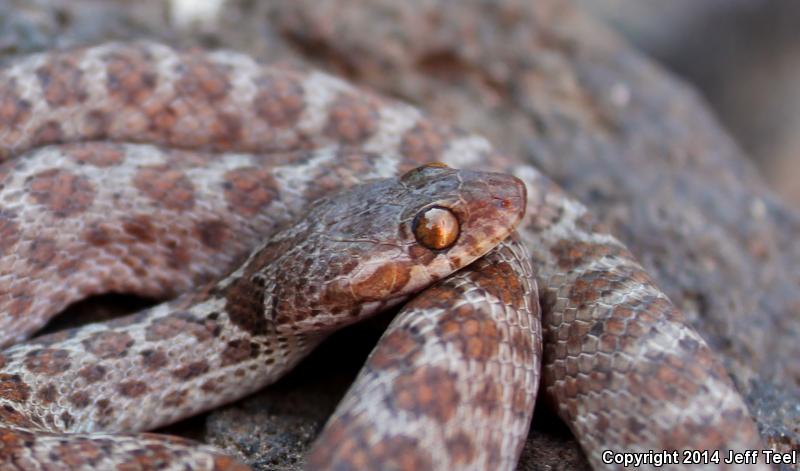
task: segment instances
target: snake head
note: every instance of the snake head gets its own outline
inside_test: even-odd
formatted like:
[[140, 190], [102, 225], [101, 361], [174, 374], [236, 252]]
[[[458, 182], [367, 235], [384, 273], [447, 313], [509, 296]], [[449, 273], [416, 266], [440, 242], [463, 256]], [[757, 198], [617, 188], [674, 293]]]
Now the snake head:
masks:
[[308, 332], [331, 330], [352, 323], [397, 303], [467, 265], [485, 254], [511, 234], [524, 215], [526, 200], [525, 185], [511, 175], [453, 169], [441, 164], [430, 164], [410, 171], [398, 178], [369, 181], [317, 201], [294, 226], [276, 235], [271, 242], [250, 258], [243, 270], [249, 291], [260, 289], [264, 292], [261, 304], [279, 331]]

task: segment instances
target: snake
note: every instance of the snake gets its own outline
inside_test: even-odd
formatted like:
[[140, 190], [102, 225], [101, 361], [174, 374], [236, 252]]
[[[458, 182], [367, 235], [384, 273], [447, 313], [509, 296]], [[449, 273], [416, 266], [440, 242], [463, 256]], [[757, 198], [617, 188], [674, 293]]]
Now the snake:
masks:
[[[147, 431], [240, 398], [278, 379], [332, 331], [411, 298], [395, 317], [307, 455], [307, 469], [514, 469], [529, 427], [537, 391], [573, 432], [594, 469], [624, 469], [607, 452], [645, 454], [657, 450], [740, 451], [763, 448], [755, 421], [718, 358], [631, 254], [586, 208], [527, 162], [494, 148], [485, 138], [432, 119], [418, 109], [318, 71], [287, 65], [266, 65], [235, 51], [180, 50], [146, 40], [46, 52], [14, 59], [0, 70], [0, 347], [0, 469], [249, 469], [212, 447]], [[75, 301], [111, 291], [168, 301], [127, 317], [34, 337], [47, 321]], [[734, 469], [745, 465], [706, 462], [706, 469]]]

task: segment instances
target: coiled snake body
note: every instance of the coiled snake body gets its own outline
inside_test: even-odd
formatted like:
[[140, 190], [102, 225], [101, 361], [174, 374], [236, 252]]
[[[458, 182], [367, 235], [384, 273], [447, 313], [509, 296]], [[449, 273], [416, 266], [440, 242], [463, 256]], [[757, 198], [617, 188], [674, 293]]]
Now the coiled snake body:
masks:
[[[150, 429], [240, 397], [276, 379], [335, 327], [353, 322], [466, 265], [506, 237], [526, 204], [513, 202], [522, 190], [510, 177], [420, 165], [438, 160], [454, 167], [510, 173], [527, 186], [527, 212], [513, 236], [475, 264], [441, 282], [407, 305], [394, 321], [310, 453], [308, 466], [317, 469], [513, 469], [529, 422], [538, 382], [540, 333], [537, 313], [541, 304], [543, 391], [576, 435], [595, 469], [620, 467], [602, 462], [602, 450], [626, 451], [706, 449], [725, 451], [760, 448], [758, 433], [741, 398], [712, 352], [620, 243], [597, 226], [585, 209], [527, 164], [496, 152], [485, 139], [430, 121], [412, 107], [380, 98], [325, 74], [264, 66], [235, 52], [185, 53], [154, 43], [110, 44], [85, 49], [31, 56], [0, 70], [0, 325], [0, 345], [18, 344], [0, 354], [0, 469], [39, 469], [117, 466], [121, 469], [236, 468], [240, 465], [206, 447], [163, 436], [119, 434]], [[77, 299], [111, 290], [164, 298], [191, 293], [131, 317], [25, 341], [52, 316]], [[461, 227], [453, 245], [432, 251], [414, 242], [421, 209], [453, 210]], [[409, 194], [424, 193], [430, 181], [437, 192], [406, 206]], [[225, 276], [235, 261], [261, 243], [240, 268]], [[327, 279], [326, 290], [299, 277]]]

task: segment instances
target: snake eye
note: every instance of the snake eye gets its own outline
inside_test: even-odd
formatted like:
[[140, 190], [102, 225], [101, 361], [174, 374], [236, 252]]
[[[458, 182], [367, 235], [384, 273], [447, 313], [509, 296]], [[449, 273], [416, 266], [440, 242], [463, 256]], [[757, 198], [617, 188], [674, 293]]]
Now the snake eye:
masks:
[[446, 249], [452, 246], [458, 238], [460, 231], [459, 221], [452, 211], [446, 208], [437, 206], [433, 206], [422, 211], [415, 218], [413, 224], [413, 231], [418, 242], [425, 247], [432, 250], [441, 250]]

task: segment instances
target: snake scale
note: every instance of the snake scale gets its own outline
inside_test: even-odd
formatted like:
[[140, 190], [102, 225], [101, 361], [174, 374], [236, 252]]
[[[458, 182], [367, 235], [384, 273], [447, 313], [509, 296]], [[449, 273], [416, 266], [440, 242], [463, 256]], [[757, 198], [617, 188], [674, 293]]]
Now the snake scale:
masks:
[[[180, 51], [151, 42], [117, 43], [23, 57], [0, 69], [0, 345], [8, 347], [0, 355], [0, 468], [247, 469], [214, 449], [172, 437], [138, 433], [231, 401], [277, 379], [332, 330], [396, 302], [440, 278], [446, 278], [409, 302], [392, 322], [354, 384], [312, 448], [307, 462], [310, 469], [513, 469], [530, 421], [541, 367], [542, 394], [574, 432], [594, 469], [622, 468], [602, 461], [602, 452], [671, 449], [745, 450], [762, 448], [755, 423], [715, 355], [620, 242], [596, 223], [586, 209], [527, 163], [498, 152], [483, 138], [436, 122], [409, 105], [389, 100], [323, 73], [262, 64], [234, 51]], [[105, 291], [173, 300], [137, 314], [29, 340], [36, 330], [72, 302]], [[420, 243], [419, 229], [428, 234], [460, 234], [433, 250]], [[486, 257], [449, 276], [499, 243]], [[328, 288], [310, 282], [318, 277], [330, 281]]]

